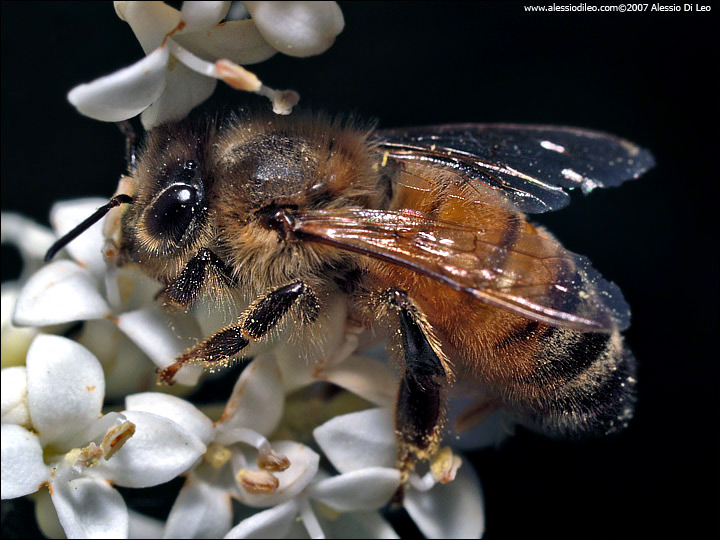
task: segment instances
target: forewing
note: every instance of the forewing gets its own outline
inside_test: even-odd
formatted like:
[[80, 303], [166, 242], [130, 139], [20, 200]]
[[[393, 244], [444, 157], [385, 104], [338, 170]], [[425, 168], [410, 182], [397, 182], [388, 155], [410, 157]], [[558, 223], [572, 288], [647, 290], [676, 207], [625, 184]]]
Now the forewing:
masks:
[[439, 221], [414, 211], [394, 211], [358, 209], [300, 211], [292, 214], [292, 232], [298, 239], [335, 246], [407, 268], [474, 296], [487, 303], [548, 324], [584, 331], [608, 331], [616, 327], [623, 329], [629, 327], [629, 309], [617, 287], [601, 278], [584, 257], [569, 252], [551, 238], [529, 233], [519, 233], [511, 248], [503, 246], [504, 231], [497, 229], [478, 231], [460, 224]]
[[379, 158], [385, 166], [394, 162], [408, 162], [418, 166], [455, 172], [461, 177], [478, 183], [478, 197], [482, 198], [482, 191], [488, 188], [498, 191], [516, 208], [524, 212], [535, 213], [558, 209], [569, 203], [569, 196], [563, 188], [581, 188], [585, 194], [599, 187], [616, 186], [629, 179], [637, 178], [654, 165], [654, 159], [649, 152], [622, 138], [599, 132], [567, 127], [496, 124], [461, 124], [378, 131], [376, 137]]

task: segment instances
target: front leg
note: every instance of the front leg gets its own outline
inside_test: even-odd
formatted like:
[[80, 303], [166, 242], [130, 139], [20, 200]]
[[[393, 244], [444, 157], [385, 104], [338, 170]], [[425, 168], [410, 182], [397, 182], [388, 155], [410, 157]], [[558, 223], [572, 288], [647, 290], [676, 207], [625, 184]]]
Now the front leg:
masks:
[[185, 307], [191, 304], [199, 295], [202, 290], [207, 286], [208, 280], [216, 280], [229, 287], [237, 285], [230, 269], [217, 255], [207, 248], [201, 248], [194, 257], [190, 259], [178, 276], [163, 289], [158, 295], [167, 305], [178, 307]]
[[260, 340], [267, 336], [286, 316], [294, 305], [299, 305], [302, 322], [311, 323], [317, 318], [319, 307], [317, 297], [309, 286], [301, 280], [277, 289], [255, 301], [238, 320], [236, 324], [230, 325], [218, 331], [176, 359], [174, 363], [159, 371], [158, 378], [160, 382], [170, 384], [177, 371], [185, 364], [201, 364], [207, 368], [223, 367], [253, 340]]

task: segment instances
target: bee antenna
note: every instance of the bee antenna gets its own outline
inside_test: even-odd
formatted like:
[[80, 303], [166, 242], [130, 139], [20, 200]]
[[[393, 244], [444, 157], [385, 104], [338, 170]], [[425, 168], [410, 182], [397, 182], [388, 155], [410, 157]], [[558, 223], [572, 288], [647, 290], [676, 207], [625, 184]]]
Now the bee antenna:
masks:
[[129, 195], [123, 194], [119, 194], [111, 199], [108, 203], [100, 207], [91, 215], [70, 231], [56, 241], [48, 250], [43, 261], [48, 262], [62, 249], [68, 244], [105, 216], [111, 209], [116, 207], [121, 204], [132, 203], [133, 199]]

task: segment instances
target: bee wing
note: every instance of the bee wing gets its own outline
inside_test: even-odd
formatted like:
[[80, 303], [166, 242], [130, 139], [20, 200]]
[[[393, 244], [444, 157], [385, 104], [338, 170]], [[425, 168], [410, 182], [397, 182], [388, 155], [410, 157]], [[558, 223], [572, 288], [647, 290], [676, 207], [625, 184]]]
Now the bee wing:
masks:
[[328, 211], [316, 210], [292, 212], [291, 231], [298, 239], [320, 243], [355, 252], [413, 270], [490, 304], [547, 324], [585, 331], [609, 331], [614, 328], [624, 329], [629, 326], [630, 315], [629, 308], [617, 286], [604, 280], [591, 266], [586, 258], [569, 252], [551, 238], [529, 233], [519, 233], [511, 248], [504, 247], [504, 231], [497, 229], [478, 231], [460, 224], [441, 221], [411, 210], [393, 211], [353, 208]]
[[538, 213], [561, 208], [569, 203], [569, 195], [563, 188], [581, 188], [586, 194], [599, 187], [616, 186], [629, 179], [637, 178], [654, 165], [654, 159], [649, 152], [624, 139], [600, 132], [568, 127], [491, 124], [461, 124], [378, 131], [375, 139], [382, 164], [386, 166], [388, 161], [413, 163], [418, 166], [455, 172], [463, 178], [477, 181], [480, 198], [484, 188], [500, 191], [513, 207], [523, 212]]

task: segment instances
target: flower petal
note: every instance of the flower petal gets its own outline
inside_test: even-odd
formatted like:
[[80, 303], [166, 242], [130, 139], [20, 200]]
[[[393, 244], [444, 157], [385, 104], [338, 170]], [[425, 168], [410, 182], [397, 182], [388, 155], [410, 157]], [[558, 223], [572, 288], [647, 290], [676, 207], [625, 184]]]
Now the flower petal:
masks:
[[38, 269], [43, 263], [44, 255], [56, 239], [52, 231], [21, 215], [9, 212], [1, 212], [0, 217], [1, 227], [0, 240], [2, 244], [11, 244], [17, 247], [23, 259], [23, 274], [28, 275]]
[[302, 57], [320, 54], [329, 48], [344, 27], [344, 20], [342, 12], [336, 2], [291, 2], [287, 1], [277, 2], [253, 1], [243, 3], [250, 13], [260, 32], [269, 43], [279, 51], [287, 55]]
[[397, 388], [397, 378], [388, 365], [372, 357], [355, 355], [340, 363], [326, 368], [322, 374], [324, 379], [348, 390], [375, 404], [385, 407], [391, 407], [396, 400]]
[[128, 538], [133, 539], [158, 539], [163, 538], [163, 522], [159, 520], [139, 513], [129, 509], [129, 529]]
[[[86, 267], [95, 275], [105, 274], [106, 264], [102, 255], [102, 251], [105, 241], [103, 234], [103, 224], [102, 220], [89, 228], [66, 247], [72, 258], [82, 266]], [[55, 203], [50, 212], [50, 221], [59, 237], [63, 236], [91, 215], [101, 206], [107, 203], [107, 199], [97, 198], [88, 198]]]
[[322, 511], [318, 511], [317, 517], [327, 538], [344, 538], [349, 537], [348, 531], [352, 531], [352, 538], [358, 538], [397, 539], [399, 536], [388, 522], [376, 511], [357, 512], [341, 513], [326, 517]]
[[213, 92], [217, 84], [217, 79], [204, 76], [193, 71], [173, 57], [171, 57], [167, 73], [167, 83], [163, 91], [141, 115], [142, 123], [146, 130], [162, 123], [180, 120], [186, 116], [193, 108], [206, 100]]
[[48, 538], [62, 538], [66, 537], [65, 533], [60, 523], [48, 489], [42, 489], [33, 495], [33, 499], [35, 503], [35, 517], [39, 528], [44, 535]]
[[322, 502], [336, 511], [345, 512], [375, 510], [385, 505], [390, 499], [400, 485], [400, 472], [397, 468], [370, 467], [324, 479], [308, 488], [311, 497]]
[[232, 505], [228, 492], [202, 480], [198, 476], [191, 474], [180, 491], [168, 517], [164, 532], [164, 538], [219, 538], [227, 533], [232, 524]]
[[[180, 338], [172, 328], [171, 322], [158, 306], [153, 305], [138, 310], [121, 314], [115, 319], [118, 326], [158, 367], [164, 368], [170, 365], [176, 357], [183, 353], [191, 344], [184, 339]], [[202, 368], [198, 366], [183, 366], [173, 380], [181, 384], [188, 385], [195, 385], [202, 372]], [[183, 328], [180, 334], [187, 337], [200, 335], [199, 329]], [[175, 321], [183, 320], [186, 326], [192, 326], [186, 317]]]
[[156, 50], [163, 42], [166, 35], [177, 27], [181, 19], [180, 11], [162, 2], [122, 1], [115, 1], [114, 6], [118, 17], [128, 23], [146, 54]]
[[0, 380], [1, 390], [1, 414], [2, 424], [15, 424], [30, 428], [31, 424], [28, 406], [27, 387], [27, 374], [25, 366], [15, 366], [2, 369]]
[[254, 515], [241, 521], [238, 525], [231, 529], [225, 537], [229, 539], [262, 538], [285, 538], [294, 522], [298, 512], [298, 508], [297, 504], [293, 499], [284, 503]]
[[48, 480], [50, 470], [43, 460], [43, 450], [37, 436], [21, 426], [13, 424], [2, 424], [1, 439], [2, 462], [1, 467], [1, 499], [8, 499], [23, 496], [37, 491], [42, 483]]
[[1, 364], [3, 369], [13, 366], [24, 366], [28, 349], [31, 343], [40, 330], [36, 328], [15, 326], [12, 322], [12, 316], [21, 288], [17, 282], [4, 282], [0, 289], [1, 299], [0, 304], [1, 316]]
[[248, 493], [241, 489], [241, 501], [249, 506], [262, 507], [277, 505], [295, 497], [308, 485], [318, 471], [319, 455], [305, 445], [291, 441], [273, 441], [272, 446], [274, 451], [287, 457], [290, 462], [290, 467], [284, 471], [273, 473], [279, 481], [278, 489], [272, 493]]
[[420, 492], [410, 489], [406, 490], [404, 506], [416, 524], [427, 538], [478, 538], [482, 537], [485, 527], [484, 504], [478, 479], [472, 467], [467, 463], [459, 469], [456, 477], [453, 481], [446, 484], [436, 484], [430, 491]]
[[188, 33], [211, 29], [221, 21], [229, 11], [231, 3], [230, 1], [184, 1], [181, 10], [181, 20], [186, 24], [182, 31]]
[[187, 471], [206, 451], [206, 447], [198, 437], [189, 433], [174, 421], [151, 413], [139, 411], [127, 411], [123, 413], [136, 427], [134, 435], [109, 460], [100, 462], [95, 469], [117, 485], [136, 488], [153, 486], [166, 482]]
[[230, 431], [235, 428], [248, 428], [266, 436], [274, 431], [282, 416], [285, 400], [283, 389], [282, 377], [273, 354], [264, 354], [252, 361], [243, 371], [235, 385], [228, 401], [222, 417], [217, 423], [218, 441], [222, 443], [222, 434]]
[[[324, 370], [341, 361], [352, 352], [345, 349], [346, 345], [347, 300], [339, 295], [324, 304], [323, 309], [314, 324], [323, 331], [312, 340], [305, 340], [301, 344], [287, 338], [292, 329], [288, 329], [277, 346], [273, 350], [282, 374], [285, 392], [289, 393], [324, 378]], [[340, 358], [335, 357], [340, 353]]]
[[342, 473], [352, 472], [369, 467], [383, 467], [392, 468], [396, 465], [397, 453], [397, 446], [391, 410], [387, 409], [372, 409], [339, 416], [318, 427], [313, 432], [315, 439], [334, 467]]
[[156, 381], [156, 367], [140, 349], [126, 336], [121, 332], [113, 321], [106, 319], [86, 321], [77, 340], [82, 345], [95, 355], [103, 367], [106, 377], [106, 388], [105, 393], [106, 399], [119, 400], [130, 394], [146, 389], [155, 387]]
[[128, 534], [128, 510], [122, 497], [117, 491], [101, 478], [82, 476], [69, 482], [55, 482], [51, 477], [51, 496], [61, 524], [68, 538], [126, 538]]
[[31, 345], [27, 359], [27, 377], [29, 410], [32, 421], [40, 437], [44, 444], [52, 443], [68, 449], [74, 447], [73, 435], [85, 429], [99, 417], [102, 408], [105, 387], [103, 370], [97, 359], [85, 348], [73, 341], [63, 337], [51, 335], [39, 335]]
[[71, 261], [59, 260], [42, 268], [29, 279], [21, 291], [16, 303], [13, 318], [14, 325], [44, 326], [80, 320], [102, 318], [109, 315], [110, 309], [107, 303], [97, 290], [97, 285], [88, 271]]
[[239, 20], [227, 22], [201, 33], [186, 33], [172, 37], [178, 44], [204, 59], [210, 61], [226, 59], [238, 64], [246, 65], [261, 62], [273, 56], [277, 51], [262, 37], [253, 20]]
[[162, 47], [130, 66], [86, 84], [79, 85], [69, 92], [67, 98], [82, 114], [98, 120], [115, 122], [125, 120], [137, 115], [148, 107], [160, 97], [166, 85], [166, 79], [169, 57], [168, 47]]
[[196, 436], [206, 445], [211, 442], [214, 434], [214, 427], [211, 420], [191, 403], [175, 396], [153, 392], [147, 392], [128, 396], [125, 401], [127, 410], [142, 411], [168, 418]]

